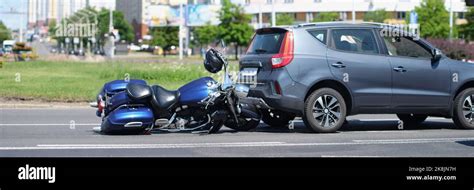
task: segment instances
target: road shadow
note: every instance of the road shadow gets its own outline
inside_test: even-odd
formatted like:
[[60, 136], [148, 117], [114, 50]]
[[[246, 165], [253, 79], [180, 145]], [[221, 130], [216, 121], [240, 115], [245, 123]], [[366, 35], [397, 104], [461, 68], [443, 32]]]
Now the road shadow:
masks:
[[[398, 120], [388, 121], [387, 120], [381, 121], [367, 121], [353, 120], [349, 120], [338, 132], [346, 132], [369, 131], [401, 131], [398, 127]], [[303, 122], [295, 122], [293, 131], [287, 128], [289, 127], [272, 127], [265, 124], [261, 124], [258, 128], [252, 131], [256, 132], [279, 133], [314, 133], [306, 127]], [[403, 130], [411, 131], [416, 130], [425, 130], [448, 129], [457, 129], [453, 122], [439, 121], [426, 121], [419, 125], [415, 126], [405, 127]]]
[[470, 140], [468, 141], [458, 141], [455, 143], [461, 144], [467, 146], [474, 147], [474, 140]]

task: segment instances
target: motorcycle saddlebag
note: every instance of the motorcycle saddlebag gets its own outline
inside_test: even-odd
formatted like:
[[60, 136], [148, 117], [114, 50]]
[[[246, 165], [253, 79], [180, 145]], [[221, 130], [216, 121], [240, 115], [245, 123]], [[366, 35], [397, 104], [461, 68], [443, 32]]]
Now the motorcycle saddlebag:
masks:
[[119, 92], [121, 92], [125, 90], [127, 85], [130, 83], [134, 83], [147, 85], [146, 81], [142, 80], [132, 79], [128, 81], [124, 80], [115, 80], [104, 84], [103, 91], [104, 94], [103, 95], [111, 96]]
[[153, 113], [151, 109], [147, 107], [135, 107], [123, 106], [125, 107], [118, 108], [113, 111], [107, 116], [104, 119], [101, 126], [101, 132], [108, 134], [117, 134], [138, 133], [143, 132], [146, 128], [151, 128], [154, 123], [154, 117]]

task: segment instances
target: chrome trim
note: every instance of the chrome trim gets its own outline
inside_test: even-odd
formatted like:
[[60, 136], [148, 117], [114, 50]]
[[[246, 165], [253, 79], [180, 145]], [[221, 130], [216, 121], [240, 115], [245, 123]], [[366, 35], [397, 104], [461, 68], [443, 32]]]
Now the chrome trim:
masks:
[[129, 128], [134, 127], [142, 127], [143, 126], [143, 122], [130, 122], [126, 124], [125, 123], [124, 127], [128, 128], [131, 127]]
[[97, 108], [98, 108], [98, 103], [96, 102], [91, 102], [89, 103], [90, 107]]
[[237, 96], [241, 99], [246, 98], [248, 94], [250, 89], [249, 85], [239, 84], [238, 83], [235, 87], [235, 91]]

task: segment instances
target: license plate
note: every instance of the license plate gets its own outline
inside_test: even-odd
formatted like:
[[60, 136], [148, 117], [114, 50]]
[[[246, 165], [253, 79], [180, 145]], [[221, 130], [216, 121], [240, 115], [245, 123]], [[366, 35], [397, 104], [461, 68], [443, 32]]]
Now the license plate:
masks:
[[258, 68], [244, 68], [241, 72], [241, 76], [256, 76], [258, 71]]
[[243, 84], [248, 84], [252, 87], [257, 85], [257, 78], [258, 68], [244, 68], [244, 69], [240, 71], [238, 83]]

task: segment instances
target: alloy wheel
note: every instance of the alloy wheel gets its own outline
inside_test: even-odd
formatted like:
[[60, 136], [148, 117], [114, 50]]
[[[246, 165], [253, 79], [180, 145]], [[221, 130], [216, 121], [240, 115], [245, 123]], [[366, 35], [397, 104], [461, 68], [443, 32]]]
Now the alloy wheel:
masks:
[[323, 95], [319, 97], [318, 97], [314, 104], [313, 109], [313, 116], [321, 126], [325, 128], [329, 128], [333, 127], [337, 124], [341, 117], [341, 109], [339, 101], [334, 96], [328, 95]]
[[474, 112], [473, 101], [473, 97], [474, 96], [470, 95], [466, 97], [463, 103], [462, 109], [462, 113], [465, 119], [471, 124], [472, 124], [473, 120]]

